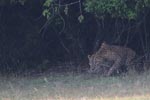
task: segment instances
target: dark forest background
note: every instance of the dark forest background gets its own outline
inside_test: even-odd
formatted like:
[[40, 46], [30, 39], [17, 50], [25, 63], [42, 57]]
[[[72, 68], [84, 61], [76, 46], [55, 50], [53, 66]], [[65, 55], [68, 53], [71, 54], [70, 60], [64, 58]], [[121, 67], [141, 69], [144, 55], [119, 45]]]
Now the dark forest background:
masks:
[[150, 0], [85, 0], [0, 0], [0, 72], [3, 74], [30, 72], [61, 71], [82, 71], [88, 68], [88, 62], [87, 55], [94, 53], [99, 48], [101, 43], [105, 41], [110, 44], [114, 44], [124, 46], [131, 48], [136, 51], [139, 56], [143, 57], [142, 59], [146, 60], [150, 60], [150, 10], [149, 6], [150, 4]]

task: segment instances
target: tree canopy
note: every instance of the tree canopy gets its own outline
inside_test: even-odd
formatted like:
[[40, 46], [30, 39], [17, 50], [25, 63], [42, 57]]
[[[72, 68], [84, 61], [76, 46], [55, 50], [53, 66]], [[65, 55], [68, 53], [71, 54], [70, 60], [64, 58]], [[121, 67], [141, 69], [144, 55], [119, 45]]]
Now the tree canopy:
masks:
[[[149, 9], [150, 5], [150, 0], [85, 0], [81, 2], [81, 0], [77, 0], [76, 2], [68, 3], [62, 5], [55, 1], [58, 1], [56, 0], [46, 0], [44, 4], [42, 5], [46, 7], [43, 12], [43, 15], [47, 17], [48, 17], [52, 14], [51, 13], [57, 10], [57, 8], [63, 6], [63, 8], [66, 15], [68, 13], [68, 9], [70, 5], [77, 3], [79, 3], [79, 8], [81, 9], [82, 8], [81, 5], [83, 5], [84, 11], [87, 12], [95, 14], [97, 17], [101, 19], [105, 17], [103, 16], [109, 15], [114, 18], [120, 18], [131, 19], [135, 19], [137, 18], [139, 14], [143, 13], [146, 9]], [[83, 17], [84, 16], [80, 16], [81, 18], [79, 19], [83, 19]], [[82, 13], [82, 11], [80, 10], [81, 15]], [[52, 8], [53, 7], [55, 8]]]
[[109, 15], [112, 17], [116, 17], [130, 19], [136, 19], [140, 13], [144, 12], [144, 10], [149, 8], [150, 6], [150, 0], [86, 0], [85, 5], [85, 9], [87, 12], [91, 12], [95, 14], [100, 18], [102, 18], [106, 15], [108, 14]]

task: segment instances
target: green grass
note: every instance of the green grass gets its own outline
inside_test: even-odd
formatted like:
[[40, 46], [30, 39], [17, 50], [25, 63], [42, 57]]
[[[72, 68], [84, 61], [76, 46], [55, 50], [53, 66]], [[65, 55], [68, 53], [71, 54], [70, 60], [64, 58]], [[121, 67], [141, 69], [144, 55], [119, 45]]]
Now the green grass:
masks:
[[130, 75], [114, 77], [102, 77], [95, 75], [79, 74], [67, 73], [55, 74], [57, 73], [52, 73], [48, 75], [44, 75], [39, 77], [9, 77], [0, 77], [0, 100], [150, 100], [150, 75], [148, 72], [143, 74], [139, 75], [130, 74]]

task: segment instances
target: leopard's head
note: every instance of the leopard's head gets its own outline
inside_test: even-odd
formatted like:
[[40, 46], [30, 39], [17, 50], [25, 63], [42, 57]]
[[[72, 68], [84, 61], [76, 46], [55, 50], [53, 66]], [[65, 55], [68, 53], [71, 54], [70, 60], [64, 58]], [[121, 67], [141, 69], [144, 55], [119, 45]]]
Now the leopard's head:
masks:
[[90, 69], [89, 67], [88, 73], [98, 73], [102, 70], [100, 70], [101, 68], [100, 62], [101, 64], [101, 62], [97, 60], [100, 60], [96, 58], [94, 54], [92, 55], [88, 55], [89, 63]]
[[88, 55], [89, 63], [90, 67], [88, 71], [88, 73], [95, 73], [104, 74], [105, 72], [103, 71], [107, 71], [114, 62], [113, 61], [109, 61], [109, 60], [102, 57], [98, 57], [97, 59], [96, 55], [92, 54], [94, 55]]

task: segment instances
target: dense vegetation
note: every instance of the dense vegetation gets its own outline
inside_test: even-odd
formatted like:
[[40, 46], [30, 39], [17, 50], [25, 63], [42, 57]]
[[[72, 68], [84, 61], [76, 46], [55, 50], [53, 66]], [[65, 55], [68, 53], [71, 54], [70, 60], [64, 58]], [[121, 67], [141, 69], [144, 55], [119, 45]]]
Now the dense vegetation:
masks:
[[3, 73], [16, 72], [14, 71], [21, 72], [27, 70], [33, 70], [37, 69], [41, 71], [48, 69], [53, 69], [57, 70], [61, 67], [56, 67], [55, 64], [66, 62], [71, 62], [72, 67], [66, 67], [66, 65], [62, 66], [62, 69], [79, 70], [81, 70], [81, 62], [85, 62], [87, 65], [87, 55], [92, 53], [96, 51], [99, 47], [102, 41], [106, 41], [111, 44], [116, 44], [129, 47], [135, 50], [140, 56], [144, 55], [143, 60], [149, 60], [150, 58], [149, 52], [150, 52], [150, 12], [150, 0], [0, 0], [0, 71]]

